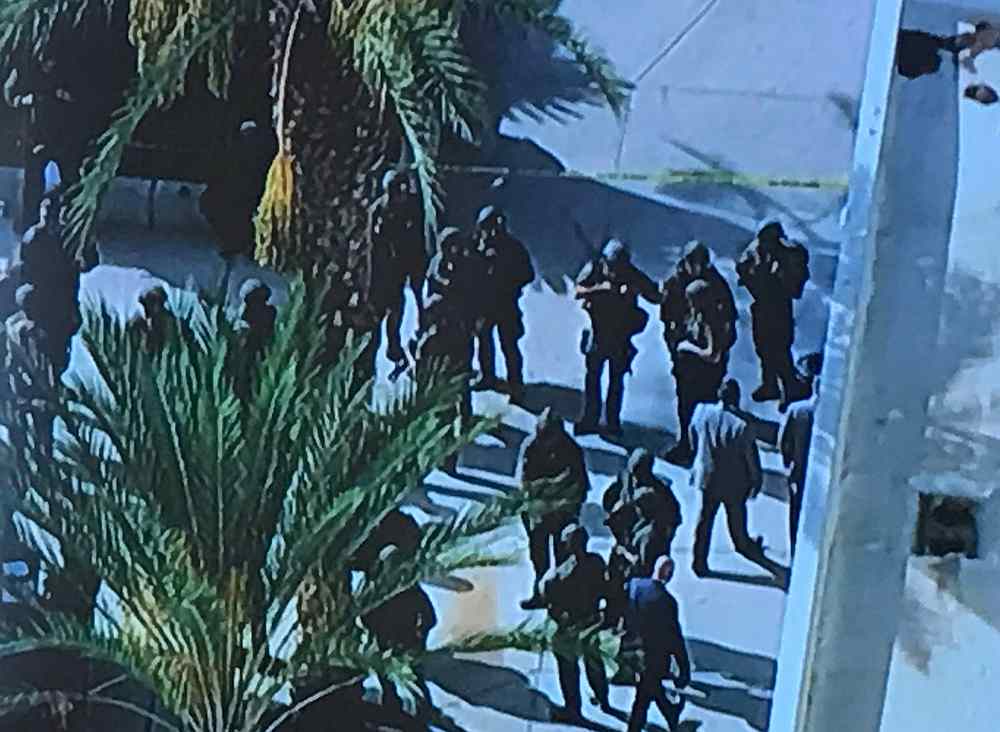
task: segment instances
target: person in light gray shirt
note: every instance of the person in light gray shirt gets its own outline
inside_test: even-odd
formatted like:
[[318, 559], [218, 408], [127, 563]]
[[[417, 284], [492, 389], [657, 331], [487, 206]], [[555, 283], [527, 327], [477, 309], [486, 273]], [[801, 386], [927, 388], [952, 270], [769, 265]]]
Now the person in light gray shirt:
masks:
[[712, 404], [698, 404], [688, 432], [694, 455], [690, 478], [692, 486], [700, 490], [702, 497], [701, 510], [696, 530], [693, 565], [694, 574], [703, 577], [709, 574], [708, 560], [712, 529], [720, 507], [726, 510], [729, 532], [736, 551], [751, 561], [770, 569], [771, 564], [764, 554], [760, 538], [756, 542], [749, 537], [747, 526], [747, 502], [758, 495], [762, 486], [762, 472], [758, 450], [748, 423], [734, 411], [739, 408], [741, 393], [738, 382], [728, 378], [719, 389], [719, 401]]

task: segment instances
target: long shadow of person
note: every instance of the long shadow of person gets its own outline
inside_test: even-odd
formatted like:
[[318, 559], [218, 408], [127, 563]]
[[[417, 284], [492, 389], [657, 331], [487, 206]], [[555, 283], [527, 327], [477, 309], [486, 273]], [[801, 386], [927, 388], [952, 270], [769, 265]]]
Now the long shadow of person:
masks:
[[753, 728], [762, 732], [767, 730], [771, 706], [771, 698], [754, 695], [749, 689], [717, 686], [692, 680], [690, 687], [702, 694], [696, 697], [692, 694], [689, 698], [693, 704], [702, 708], [741, 718]]
[[[674, 434], [661, 428], [625, 421], [622, 426], [622, 435], [617, 437], [608, 436], [603, 438], [610, 446], [623, 448], [624, 452], [585, 447], [588, 470], [604, 475], [617, 475], [625, 466], [628, 452], [641, 446], [654, 454], [675, 441]], [[578, 390], [562, 385], [546, 383], [528, 384], [519, 405], [528, 411], [538, 415], [544, 408], [551, 408], [554, 414], [569, 422], [575, 422], [582, 412], [583, 394]]]
[[[762, 732], [767, 729], [771, 703], [770, 696], [775, 684], [777, 669], [777, 661], [770, 657], [739, 651], [713, 642], [693, 638], [686, 640], [696, 677], [689, 686], [695, 693], [685, 695], [689, 702], [695, 706], [744, 719], [752, 727]], [[720, 683], [710, 683], [704, 679], [714, 676], [719, 677]]]
[[717, 673], [727, 679], [743, 683], [754, 688], [773, 689], [776, 680], [777, 668], [776, 660], [770, 657], [736, 650], [720, 644], [700, 639], [691, 638], [686, 641], [695, 671]]
[[787, 568], [777, 565], [780, 569], [776, 573], [768, 575], [755, 575], [732, 572], [717, 571], [711, 570], [705, 575], [706, 578], [753, 586], [778, 588], [787, 592], [788, 586], [788, 575]]
[[[478, 661], [437, 656], [432, 656], [423, 664], [426, 679], [448, 693], [471, 705], [489, 708], [516, 718], [532, 722], [547, 723], [553, 721], [553, 714], [559, 707], [544, 694], [531, 686], [531, 681], [527, 675], [509, 668], [500, 667]], [[611, 728], [590, 720], [582, 719], [574, 722], [574, 726], [599, 732], [614, 732]]]
[[474, 706], [486, 707], [517, 718], [537, 722], [548, 722], [556, 706], [546, 695], [532, 687], [528, 676], [518, 671], [473, 660], [431, 656], [424, 664], [425, 678], [448, 693]]

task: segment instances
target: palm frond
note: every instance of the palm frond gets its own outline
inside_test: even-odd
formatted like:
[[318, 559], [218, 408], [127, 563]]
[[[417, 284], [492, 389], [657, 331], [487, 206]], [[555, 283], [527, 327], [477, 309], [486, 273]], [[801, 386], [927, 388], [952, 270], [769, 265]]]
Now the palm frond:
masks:
[[83, 246], [90, 242], [100, 205], [104, 195], [116, 176], [126, 149], [141, 121], [155, 107], [168, 105], [183, 90], [188, 71], [194, 59], [224, 39], [231, 30], [235, 14], [232, 10], [221, 17], [178, 26], [168, 36], [159, 49], [147, 53], [136, 80], [123, 105], [113, 116], [110, 126], [96, 141], [96, 153], [82, 164], [80, 182], [69, 191], [71, 203], [66, 232], [67, 239]]
[[558, 3], [551, 0], [478, 0], [477, 4], [485, 10], [502, 17], [509, 17], [527, 26], [538, 29], [568, 51], [572, 59], [583, 71], [597, 93], [619, 117], [625, 113], [632, 84], [621, 77], [615, 72], [613, 64], [607, 56], [593, 49], [584, 37], [578, 33], [569, 19], [558, 13]]
[[9, 58], [24, 54], [40, 56], [49, 48], [56, 30], [61, 23], [67, 23], [69, 27], [78, 27], [88, 19], [107, 21], [117, 0], [9, 0], [0, 7], [0, 56]]

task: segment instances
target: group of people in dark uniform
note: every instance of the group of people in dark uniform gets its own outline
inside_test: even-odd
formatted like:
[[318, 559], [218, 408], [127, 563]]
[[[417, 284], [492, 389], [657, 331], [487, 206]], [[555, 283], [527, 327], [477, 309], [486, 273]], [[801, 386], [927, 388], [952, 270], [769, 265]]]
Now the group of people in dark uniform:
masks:
[[[648, 326], [649, 316], [638, 300], [657, 306], [676, 384], [679, 439], [665, 457], [691, 469], [691, 481], [703, 494], [692, 567], [697, 576], [707, 576], [711, 529], [719, 509], [724, 507], [735, 548], [750, 560], [769, 568], [761, 540], [748, 537], [746, 503], [761, 490], [762, 480], [752, 416], [741, 411], [740, 385], [728, 377], [729, 353], [736, 342], [738, 315], [732, 288], [712, 262], [712, 251], [702, 242], [690, 242], [671, 276], [659, 286], [633, 263], [627, 244], [611, 238], [577, 276], [575, 295], [591, 321], [580, 342], [586, 372], [583, 409], [574, 434], [621, 437], [625, 383], [638, 353], [632, 339]], [[640, 730], [654, 701], [675, 729], [683, 700], [669, 701], [661, 683], [671, 675], [679, 688], [690, 680], [690, 670], [675, 600], [665, 588], [675, 568], [670, 549], [684, 517], [670, 484], [654, 473], [654, 455], [640, 448], [629, 456], [626, 468], [603, 494], [602, 501], [614, 544], [608, 561], [587, 550], [589, 535], [578, 519], [590, 487], [584, 452], [561, 420], [546, 408], [522, 450], [519, 475], [526, 482], [568, 475], [564, 506], [549, 515], [524, 518], [535, 577], [525, 609], [546, 609], [566, 632], [597, 625], [627, 631], [645, 649], [628, 730]], [[385, 321], [386, 354], [394, 366], [391, 377], [435, 361], [457, 377], [470, 374], [477, 349], [479, 378], [470, 380], [457, 408], [462, 418], [472, 416], [472, 390], [505, 390], [516, 403], [524, 396], [524, 362], [519, 343], [525, 332], [519, 298], [536, 276], [528, 248], [511, 233], [505, 212], [493, 205], [481, 209], [470, 233], [450, 226], [438, 234], [433, 254], [426, 249], [421, 201], [412, 174], [393, 169], [382, 178], [382, 193], [371, 209], [369, 223], [372, 280], [367, 285], [369, 303]], [[821, 359], [816, 353], [795, 364], [793, 302], [802, 297], [809, 274], [808, 250], [789, 239], [777, 221], [763, 224], [737, 264], [738, 283], [750, 293], [753, 342], [760, 361], [760, 383], [751, 394], [755, 402], [777, 401], [786, 417], [777, 441], [790, 475], [790, 539], [794, 547], [802, 499]], [[56, 379], [68, 366], [70, 340], [79, 327], [79, 277], [89, 267], [66, 254], [58, 229], [59, 193], [40, 194], [39, 222], [25, 233], [18, 264], [0, 282], [0, 296], [11, 333], [44, 353]], [[243, 176], [247, 190], [208, 191], [202, 205], [230, 253], [246, 253], [265, 157], [246, 154], [255, 174]], [[419, 648], [436, 619], [427, 595], [418, 586], [371, 615], [369, 625], [374, 634], [393, 647]], [[256, 279], [241, 286], [238, 327], [246, 349], [259, 354], [274, 335], [277, 311], [269, 302], [271, 289]], [[140, 295], [140, 312], [128, 326], [150, 352], [161, 350], [169, 328], [183, 326], [169, 308], [163, 287], [151, 287]], [[413, 520], [401, 513], [390, 518], [398, 524], [359, 564], [361, 571], [374, 571], [386, 550], [412, 551]], [[580, 719], [579, 659], [559, 657], [559, 676], [565, 703], [561, 716], [571, 721]], [[600, 663], [583, 659], [587, 677], [601, 708], [610, 709], [608, 680]], [[27, 102], [15, 76], [4, 89], [12, 105], [39, 104], [44, 84], [34, 82]], [[415, 336], [404, 345], [402, 328], [407, 286], [415, 296], [418, 326]], [[44, 136], [31, 150], [40, 161], [57, 156], [56, 137]], [[248, 126], [240, 132], [250, 150], [257, 151], [267, 136]], [[494, 340], [498, 336], [506, 367], [505, 383], [497, 377]], [[246, 399], [251, 389], [249, 370], [235, 379], [240, 396]], [[69, 104], [71, 96], [54, 88], [53, 99]], [[36, 166], [26, 173], [32, 181], [42, 173]], [[30, 181], [25, 188], [26, 201], [35, 194]], [[457, 471], [457, 454], [444, 468]]]
[[[674, 273], [659, 287], [633, 264], [626, 246], [614, 238], [605, 244], [599, 260], [587, 264], [577, 279], [576, 297], [583, 301], [591, 326], [581, 341], [587, 371], [584, 413], [575, 428], [576, 436], [598, 433], [620, 437], [624, 380], [637, 353], [631, 338], [646, 328], [648, 317], [638, 303], [639, 297], [658, 306], [677, 385], [680, 440], [665, 457], [690, 469], [690, 484], [701, 493], [701, 510], [696, 524], [692, 569], [697, 577], [712, 576], [708, 561], [712, 529], [720, 507], [726, 511], [730, 536], [738, 553], [780, 576], [783, 569], [765, 555], [762, 537], [751, 539], [747, 525], [747, 506], [763, 487], [756, 417], [742, 410], [740, 384], [728, 377], [729, 352], [735, 343], [738, 315], [732, 289], [712, 263], [712, 251], [700, 242], [689, 243]], [[608, 561], [587, 550], [588, 533], [578, 517], [590, 487], [583, 450], [548, 408], [539, 416], [536, 431], [522, 447], [519, 471], [524, 484], [564, 476], [564, 507], [545, 516], [525, 519], [534, 574], [533, 593], [521, 603], [524, 610], [547, 609], [560, 626], [578, 629], [596, 626], [621, 630], [643, 651], [636, 701], [629, 718], [629, 731], [642, 729], [650, 705], [655, 702], [675, 730], [684, 696], [668, 697], [661, 683], [670, 676], [681, 689], [691, 678], [675, 600], [665, 588], [673, 573], [672, 544], [684, 517], [670, 484], [654, 473], [654, 456], [642, 447], [631, 452], [624, 470], [603, 493], [602, 502], [613, 544]], [[779, 223], [767, 221], [737, 263], [738, 282], [750, 292], [754, 347], [760, 359], [761, 379], [751, 398], [757, 402], [776, 400], [784, 416], [776, 444], [789, 471], [789, 537], [794, 551], [822, 360], [817, 352], [793, 361], [793, 301], [801, 297], [808, 277], [808, 253], [802, 245], [789, 241]], [[565, 703], [558, 716], [568, 720], [580, 720], [579, 659], [559, 658], [559, 674]], [[584, 662], [596, 703], [609, 710], [607, 679], [601, 666], [591, 659]], [[607, 399], [602, 401], [601, 380], [609, 370]]]
[[[0, 365], [5, 375], [2, 388], [11, 392], [24, 407], [18, 419], [32, 419], [50, 423], [36, 426], [35, 432], [51, 449], [51, 423], [44, 412], [29, 407], [59, 380], [69, 365], [72, 339], [82, 324], [79, 303], [80, 277], [92, 264], [74, 257], [63, 247], [60, 217], [60, 190], [54, 189], [43, 195], [38, 208], [38, 221], [25, 231], [16, 260], [0, 278], [0, 314], [8, 335], [8, 362]], [[12, 440], [21, 440], [22, 434], [11, 436]]]

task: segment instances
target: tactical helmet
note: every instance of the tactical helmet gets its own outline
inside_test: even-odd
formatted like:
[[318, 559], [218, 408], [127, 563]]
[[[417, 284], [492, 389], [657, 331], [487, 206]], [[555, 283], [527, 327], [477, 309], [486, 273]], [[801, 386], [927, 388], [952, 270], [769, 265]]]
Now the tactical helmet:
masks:
[[785, 231], [781, 222], [776, 219], [766, 219], [758, 225], [757, 238], [764, 240], [781, 239], [786, 237]]
[[142, 291], [138, 299], [139, 303], [145, 307], [151, 304], [157, 304], [161, 306], [167, 302], [167, 294], [165, 288], [161, 285], [151, 285]]
[[482, 227], [486, 224], [492, 221], [502, 221], [505, 215], [503, 211], [497, 207], [492, 205], [489, 205], [482, 208], [477, 215], [476, 227]]
[[271, 294], [270, 288], [257, 278], [250, 278], [241, 285], [239, 292], [239, 298], [241, 302], [245, 302], [255, 296], [259, 297], [264, 300], [267, 300]]
[[631, 260], [631, 255], [628, 246], [617, 238], [611, 238], [605, 244], [602, 250], [602, 254], [603, 258], [612, 263], [627, 262]]
[[725, 404], [738, 405], [741, 398], [741, 389], [738, 382], [735, 379], [727, 378], [720, 387], [718, 393], [719, 399]]
[[691, 240], [685, 247], [683, 256], [684, 260], [701, 262], [706, 267], [711, 261], [711, 251], [705, 244], [698, 240]]
[[22, 284], [15, 290], [15, 302], [18, 308], [23, 311], [25, 308], [30, 306], [36, 295], [36, 291], [34, 285], [30, 284]]

